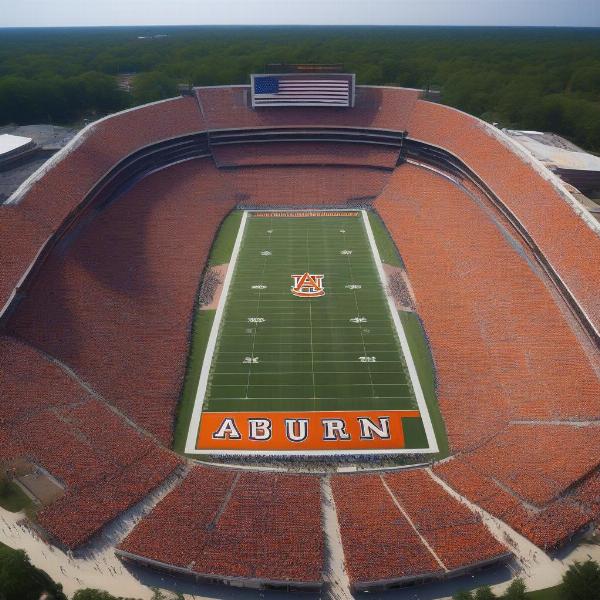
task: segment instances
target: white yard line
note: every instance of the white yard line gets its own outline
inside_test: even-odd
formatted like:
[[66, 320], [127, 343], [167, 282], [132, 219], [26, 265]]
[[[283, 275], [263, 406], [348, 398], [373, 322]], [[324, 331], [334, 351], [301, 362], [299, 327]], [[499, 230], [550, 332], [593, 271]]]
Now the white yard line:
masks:
[[[305, 457], [303, 456], [334, 458], [339, 455], [349, 456], [353, 456], [357, 461], [361, 461], [366, 455], [377, 455], [385, 457], [390, 457], [405, 454], [414, 454], [415, 450], [409, 449], [347, 449], [325, 450], [261, 450], [220, 450], [211, 449], [207, 450], [196, 450], [193, 454], [200, 455], [209, 455], [223, 457], [241, 457], [254, 456], [267, 458], [276, 456]], [[235, 464], [234, 467], [238, 469], [241, 465]], [[313, 411], [301, 411], [304, 412], [315, 412]], [[323, 411], [315, 411], [318, 413]]]
[[[279, 326], [278, 324], [278, 329], [310, 329], [310, 326]], [[319, 329], [341, 329], [346, 330], [348, 329], [347, 325], [342, 326], [320, 326]], [[233, 324], [237, 323], [247, 323], [247, 320], [231, 320], [228, 322]], [[243, 334], [224, 334], [223, 338], [224, 337], [232, 336], [233, 337], [242, 337]], [[387, 320], [372, 320], [368, 322], [371, 326], [373, 322], [387, 322]], [[271, 325], [274, 321], [271, 319]], [[340, 319], [332, 319], [335, 320], [342, 320]]]
[[427, 437], [429, 448], [419, 452], [437, 453], [439, 450], [434, 430], [416, 369], [405, 332], [393, 299], [386, 291], [386, 278], [381, 259], [370, 224], [367, 213], [364, 209], [362, 212], [363, 220], [383, 290], [387, 300], [389, 309], [398, 335], [419, 409], [421, 413], [421, 417]]
[[[313, 339], [312, 316], [312, 306], [309, 300], [309, 310], [310, 332], [311, 361], [312, 386], [313, 390], [313, 399], [316, 400], [316, 386], [315, 382], [314, 361], [314, 350]], [[292, 385], [291, 383], [287, 385]]]
[[[295, 387], [297, 386], [304, 387], [305, 383], [293, 383], [289, 384], [285, 383], [277, 383], [277, 387]], [[240, 387], [239, 383], [222, 384], [218, 383], [212, 386], [218, 388], [221, 387]], [[377, 383], [376, 386], [397, 386], [408, 385], [407, 383]], [[272, 388], [274, 383], [258, 384], [252, 383], [250, 387], [267, 387]], [[333, 383], [329, 384], [321, 382], [320, 387], [336, 387], [340, 385], [339, 383]], [[373, 386], [372, 382], [368, 383], [354, 383], [348, 384], [354, 386]], [[259, 375], [264, 375], [265, 373], [260, 372]], [[313, 379], [313, 386], [314, 382], [314, 376]]]
[[[315, 379], [314, 366], [314, 355], [313, 332], [312, 309], [312, 304], [309, 299], [308, 306], [309, 304], [309, 314], [310, 336], [311, 369], [312, 377], [313, 405], [316, 409], [316, 398], [317, 400], [316, 391]], [[307, 266], [306, 267], [308, 272], [310, 273], [310, 251], [309, 236], [309, 232], [307, 229], [306, 236]]]
[[[249, 398], [243, 397], [213, 397], [212, 399], [216, 401], [229, 400], [253, 400], [273, 400], [273, 397], [253, 397]], [[407, 399], [412, 398], [412, 395], [402, 396], [395, 395], [390, 397], [382, 396], [378, 396], [377, 400], [394, 399]], [[414, 409], [393, 409], [389, 410], [385, 410], [386, 413], [396, 413], [413, 412]], [[301, 397], [287, 397], [283, 400], [309, 400], [313, 397], [303, 396]], [[340, 400], [340, 396], [328, 397], [319, 396], [317, 400]], [[317, 412], [336, 412], [334, 411], [325, 411], [321, 409], [314, 410], [299, 410], [293, 412]], [[356, 396], [358, 397], [342, 398], [345, 400], [364, 400], [364, 396]], [[407, 449], [406, 453], [414, 453], [414, 449]], [[348, 412], [353, 409], [347, 409], [340, 412]], [[394, 450], [389, 450], [390, 454], [397, 452]], [[363, 451], [357, 451], [358, 455]], [[364, 411], [364, 409], [359, 410]]]
[[[260, 375], [288, 375], [295, 374], [297, 375], [302, 374], [304, 375], [313, 373], [311, 371], [274, 371], [270, 372], [261, 372]], [[319, 371], [315, 373], [322, 375], [339, 374], [355, 374], [357, 371]], [[212, 375], [243, 375], [245, 372], [233, 371], [214, 371]], [[397, 374], [397, 371], [378, 371], [377, 374]], [[396, 385], [409, 385], [406, 383], [400, 383]]]
[[[280, 352], [275, 352], [278, 356], [281, 354], [290, 354], [294, 355], [301, 354], [311, 354], [311, 351], [282, 351]], [[325, 350], [319, 352], [322, 354], [343, 355], [346, 351], [344, 353], [337, 351], [323, 351]], [[397, 349], [393, 350], [380, 350], [379, 353], [382, 354], [394, 354], [398, 355]], [[238, 355], [239, 351], [221, 351], [221, 354], [234, 354]], [[356, 362], [355, 360], [351, 362]], [[399, 360], [395, 362], [400, 362]]]
[[[352, 255], [346, 255], [349, 272], [349, 281], [356, 283], [356, 279], [354, 277], [354, 273], [350, 257]], [[366, 363], [367, 367], [367, 371], [369, 376], [371, 389], [371, 397], [372, 399], [376, 397], [375, 388], [373, 384], [373, 379], [371, 373], [370, 363]], [[367, 349], [362, 325], [359, 325], [359, 328], [363, 350], [363, 356], [367, 356]], [[356, 317], [361, 317], [357, 294], [356, 290], [354, 288], [351, 293], [353, 294], [356, 308]], [[344, 247], [348, 248], [345, 230], [343, 234], [344, 240]]]
[[[365, 364], [358, 360], [321, 360], [320, 363], [342, 364]], [[298, 364], [299, 361], [275, 361], [262, 360], [260, 364]], [[398, 360], [392, 360], [390, 361], [380, 360], [376, 362], [379, 364], [403, 364]], [[226, 361], [220, 360], [218, 364], [240, 364], [240, 361]], [[298, 354], [296, 353], [282, 353], [280, 354]]]
[[[252, 340], [252, 345], [250, 355], [251, 359], [254, 359], [255, 353], [256, 338], [258, 330], [258, 323], [253, 329]], [[265, 255], [264, 257], [260, 279], [258, 283], [262, 286], [264, 283], [264, 279], [267, 262], [269, 259], [270, 255]], [[250, 363], [247, 374], [246, 393], [246, 398], [248, 398], [248, 393], [252, 371], [252, 363]], [[261, 294], [262, 290], [258, 290], [258, 298], [256, 301], [256, 315], [260, 316], [260, 307], [262, 296]], [[239, 350], [235, 352], [238, 354]]]
[[[276, 342], [273, 343], [269, 342], [261, 342], [260, 347], [273, 346], [278, 347], [284, 344], [295, 346], [303, 344], [308, 344], [311, 342], [295, 342], [292, 341], [288, 342], [281, 342], [281, 344]], [[378, 345], [391, 346], [396, 344], [389, 342], [369, 342], [369, 346]], [[358, 345], [362, 346], [364, 344], [361, 342], [345, 342], [344, 345]], [[331, 345], [330, 342], [313, 342], [313, 345]], [[246, 338], [248, 334], [242, 334], [234, 337], [239, 337]], [[221, 338], [225, 337], [223, 334]], [[230, 353], [234, 353], [231, 350]]]
[[187, 437], [185, 452], [192, 454], [196, 452], [195, 446], [198, 434], [203, 405], [208, 383], [208, 379], [225, 305], [239, 253], [248, 215], [247, 211], [244, 211], [225, 278], [221, 294], [208, 341], [200, 375], [195, 401]]

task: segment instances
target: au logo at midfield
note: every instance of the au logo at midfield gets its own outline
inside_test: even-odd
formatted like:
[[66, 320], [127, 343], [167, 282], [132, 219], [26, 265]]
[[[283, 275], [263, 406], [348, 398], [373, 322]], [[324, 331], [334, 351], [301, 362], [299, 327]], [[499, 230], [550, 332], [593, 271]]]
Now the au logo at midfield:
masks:
[[294, 285], [290, 288], [293, 295], [300, 297], [316, 297], [323, 296], [325, 293], [323, 286], [323, 282], [324, 274], [311, 274], [307, 272], [301, 275], [291, 275], [294, 281]]

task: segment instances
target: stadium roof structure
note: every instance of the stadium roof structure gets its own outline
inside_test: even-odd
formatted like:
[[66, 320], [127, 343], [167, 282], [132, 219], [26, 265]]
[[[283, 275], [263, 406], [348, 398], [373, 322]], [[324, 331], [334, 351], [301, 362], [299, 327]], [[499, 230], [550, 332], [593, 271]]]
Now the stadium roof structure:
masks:
[[508, 134], [519, 144], [529, 152], [537, 159], [567, 182], [579, 190], [584, 192], [597, 190], [600, 186], [600, 158], [585, 151], [557, 135], [534, 131], [507, 130]]
[[[36, 524], [61, 548], [84, 549], [130, 508], [143, 506], [145, 516], [134, 526], [124, 518], [117, 551], [124, 560], [200, 578], [256, 587], [320, 588], [332, 544], [343, 554], [351, 588], [357, 590], [440, 580], [509, 559], [521, 550], [505, 543], [515, 531], [549, 554], [589, 529], [600, 517], [600, 299], [600, 226], [551, 171], [499, 129], [458, 110], [424, 100], [417, 89], [358, 86], [353, 109], [322, 107], [251, 110], [248, 85], [193, 89], [193, 95], [140, 106], [93, 122], [22, 185], [0, 210], [0, 398], [0, 463], [25, 461], [43, 468], [62, 489], [62, 497], [47, 502], [36, 515]], [[324, 416], [336, 437], [328, 460], [315, 464], [282, 458], [265, 460], [214, 453], [212, 464], [189, 458], [179, 442], [187, 433], [204, 354], [220, 309], [224, 319], [210, 383], [221, 390], [207, 399], [232, 413], [231, 401], [259, 400], [265, 410], [281, 399], [278, 390], [332, 385], [332, 366], [319, 381], [320, 364], [342, 364], [334, 384], [351, 406], [353, 385], [391, 387], [410, 404], [409, 383], [400, 354], [407, 342], [432, 420], [448, 439], [438, 454], [417, 453], [393, 459], [338, 452], [346, 441], [339, 416]], [[371, 393], [374, 420], [356, 425], [357, 434], [385, 437], [383, 394]], [[225, 292], [215, 309], [198, 311], [199, 290], [213, 292], [222, 273]], [[260, 368], [271, 378], [262, 397], [238, 393]], [[259, 358], [251, 341], [264, 324], [289, 328], [290, 334], [264, 339]], [[413, 420], [398, 445], [419, 437], [420, 424]], [[291, 267], [285, 248], [297, 248], [303, 264]], [[352, 412], [334, 396], [327, 412]], [[229, 267], [237, 252], [244, 269], [239, 278]], [[254, 422], [257, 443], [270, 424]], [[371, 312], [348, 312], [363, 298]], [[323, 297], [334, 310], [318, 312]], [[308, 398], [319, 413], [319, 393]], [[345, 343], [360, 347], [343, 357]], [[256, 299], [272, 298], [270, 311]], [[235, 428], [226, 426], [230, 441], [235, 442]], [[399, 317], [403, 329], [388, 326]]]
[[32, 143], [32, 140], [33, 139], [21, 136], [17, 136], [10, 134], [0, 134], [0, 160], [6, 155], [22, 149]]
[[568, 147], [562, 147], [554, 143], [549, 143], [547, 139], [548, 135], [542, 132], [509, 130], [508, 132], [516, 141], [524, 146], [539, 160], [551, 168], [579, 169], [583, 170], [600, 171], [600, 157], [594, 155], [572, 145]]

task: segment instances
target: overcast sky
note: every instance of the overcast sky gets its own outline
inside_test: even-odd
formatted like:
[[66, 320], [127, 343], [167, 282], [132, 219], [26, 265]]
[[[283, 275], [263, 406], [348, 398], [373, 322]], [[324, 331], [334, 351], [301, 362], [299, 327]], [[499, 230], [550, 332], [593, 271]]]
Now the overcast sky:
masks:
[[75, 26], [130, 25], [294, 24], [349, 25], [498, 25], [600, 26], [600, 0], [0, 0], [0, 26]]

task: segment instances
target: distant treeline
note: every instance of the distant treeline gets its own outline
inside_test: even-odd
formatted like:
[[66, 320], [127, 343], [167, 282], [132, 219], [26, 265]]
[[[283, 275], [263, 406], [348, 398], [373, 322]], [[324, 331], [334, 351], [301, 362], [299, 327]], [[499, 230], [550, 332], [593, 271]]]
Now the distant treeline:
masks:
[[[167, 27], [161, 28], [19, 29], [0, 29], [0, 123], [69, 122], [85, 116], [90, 117], [176, 94], [178, 84], [210, 85], [248, 82], [248, 74], [261, 71], [270, 62], [343, 63], [349, 71], [357, 72], [358, 84], [388, 84], [413, 87], [433, 87], [441, 90], [441, 101], [503, 126], [554, 131], [591, 150], [600, 152], [600, 29], [367, 27], [313, 28], [295, 27]], [[130, 95], [118, 88], [116, 75], [137, 72]]]

